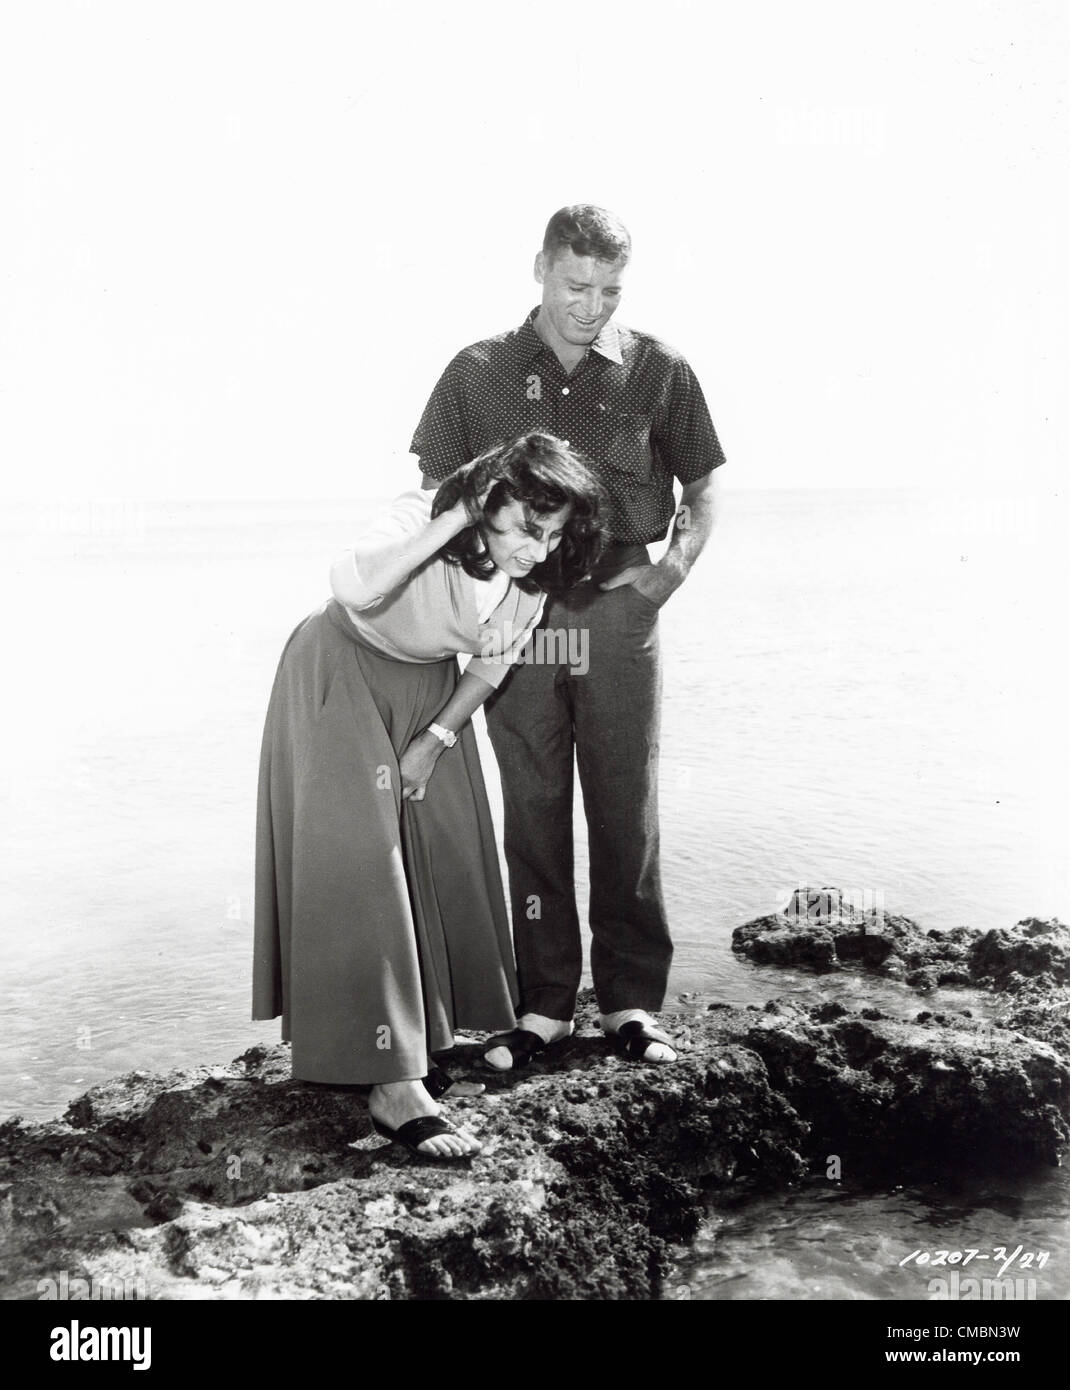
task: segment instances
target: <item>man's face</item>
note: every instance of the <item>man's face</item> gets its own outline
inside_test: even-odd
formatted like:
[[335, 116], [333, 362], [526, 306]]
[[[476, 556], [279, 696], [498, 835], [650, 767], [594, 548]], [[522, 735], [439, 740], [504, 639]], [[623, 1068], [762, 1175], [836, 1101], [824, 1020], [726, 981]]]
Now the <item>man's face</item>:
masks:
[[620, 301], [625, 263], [618, 261], [611, 263], [591, 257], [578, 257], [570, 248], [558, 252], [552, 263], [542, 251], [536, 258], [535, 279], [543, 288], [542, 301], [538, 320], [544, 340], [552, 347], [567, 344], [573, 348], [589, 346], [612, 316]]

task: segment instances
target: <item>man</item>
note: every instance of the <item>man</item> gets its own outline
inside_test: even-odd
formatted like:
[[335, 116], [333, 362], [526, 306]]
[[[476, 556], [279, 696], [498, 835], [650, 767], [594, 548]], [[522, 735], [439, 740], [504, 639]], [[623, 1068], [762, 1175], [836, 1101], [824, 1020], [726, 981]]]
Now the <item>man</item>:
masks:
[[[632, 1061], [673, 1062], [677, 1051], [648, 1015], [663, 1004], [672, 949], [661, 892], [657, 798], [661, 679], [657, 626], [658, 610], [686, 577], [711, 532], [715, 506], [714, 470], [725, 460], [698, 383], [683, 357], [651, 336], [612, 324], [632, 246], [620, 218], [599, 207], [575, 204], [552, 216], [534, 266], [542, 302], [519, 328], [465, 348], [449, 364], [431, 395], [411, 445], [429, 487], [497, 443], [536, 428], [556, 435], [588, 457], [606, 490], [611, 544], [589, 582], [546, 606], [542, 628], [569, 639], [534, 645], [536, 658], [518, 667], [487, 706], [487, 724], [504, 786], [506, 852], [521, 999], [517, 1029], [489, 1041], [484, 1057], [501, 1070], [524, 1065], [533, 1054], [570, 1035], [583, 960], [574, 886], [572, 813], [574, 753], [583, 792], [589, 839], [591, 967], [602, 1027]], [[651, 565], [646, 546], [663, 538], [672, 521], [672, 540], [660, 562]], [[672, 479], [683, 484], [677, 512]], [[579, 649], [587, 659], [568, 664]]]

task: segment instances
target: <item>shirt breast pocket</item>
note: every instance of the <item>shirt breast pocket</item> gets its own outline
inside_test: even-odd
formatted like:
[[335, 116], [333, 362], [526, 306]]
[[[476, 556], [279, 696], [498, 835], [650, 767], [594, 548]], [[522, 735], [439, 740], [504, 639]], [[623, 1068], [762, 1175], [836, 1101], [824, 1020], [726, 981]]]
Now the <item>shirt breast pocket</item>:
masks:
[[601, 444], [601, 461], [616, 473], [626, 474], [637, 483], [650, 482], [652, 469], [652, 455], [650, 438], [652, 421], [650, 415], [646, 414], [607, 409], [602, 417]]

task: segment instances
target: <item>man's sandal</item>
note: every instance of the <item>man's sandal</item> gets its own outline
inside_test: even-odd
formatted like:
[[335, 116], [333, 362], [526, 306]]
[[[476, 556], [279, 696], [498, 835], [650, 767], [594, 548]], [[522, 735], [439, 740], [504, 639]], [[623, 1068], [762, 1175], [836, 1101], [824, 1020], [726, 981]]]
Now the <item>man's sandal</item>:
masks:
[[376, 1132], [385, 1138], [400, 1144], [416, 1157], [425, 1160], [455, 1161], [472, 1157], [474, 1154], [438, 1154], [421, 1151], [418, 1146], [427, 1140], [447, 1134], [457, 1134], [456, 1130], [440, 1116], [421, 1116], [405, 1122], [395, 1130], [373, 1117], [371, 1121]]
[[641, 1062], [645, 1060], [646, 1049], [653, 1043], [660, 1043], [670, 1048], [674, 1054], [673, 1061], [678, 1060], [678, 1048], [674, 1040], [661, 1030], [641, 1020], [636, 1019], [625, 1023], [610, 1035], [617, 1050], [628, 1060]]
[[532, 1057], [546, 1049], [548, 1045], [538, 1034], [524, 1029], [516, 1029], [497, 1035], [488, 1040], [484, 1047], [483, 1056], [484, 1063], [495, 1070], [507, 1070], [511, 1068], [499, 1068], [487, 1060], [487, 1053], [498, 1048], [505, 1048], [512, 1057], [512, 1071], [525, 1066]]

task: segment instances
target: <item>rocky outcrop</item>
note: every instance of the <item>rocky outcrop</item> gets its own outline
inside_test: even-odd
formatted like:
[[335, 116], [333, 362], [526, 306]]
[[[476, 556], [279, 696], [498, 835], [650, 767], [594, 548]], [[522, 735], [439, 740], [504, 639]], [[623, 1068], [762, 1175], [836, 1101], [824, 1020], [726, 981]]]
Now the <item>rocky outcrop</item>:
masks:
[[966, 927], [925, 932], [908, 918], [869, 908], [860, 912], [835, 889], [797, 890], [784, 911], [757, 918], [733, 930], [732, 949], [759, 964], [800, 967], [826, 972], [863, 967], [921, 990], [968, 985], [1014, 994], [1028, 983], [1047, 993], [1070, 985], [1070, 928], [1058, 921], [1026, 918], [1012, 928], [979, 932]]
[[809, 1010], [774, 1000], [748, 1029], [743, 1042], [763, 1059], [771, 1084], [809, 1124], [808, 1151], [840, 1155], [845, 1171], [872, 1177], [933, 1177], [955, 1168], [1021, 1169], [1042, 1163], [1058, 1163], [1068, 1136], [1067, 1060], [1053, 1048], [1014, 1031], [967, 1018], [920, 1013], [913, 1023], [892, 1019], [873, 1008], [854, 1013], [834, 1002]]
[[[579, 1033], [514, 1076], [479, 1070], [475, 1045], [457, 1049], [449, 1065], [455, 1075], [487, 1081], [485, 1095], [444, 1104], [483, 1140], [482, 1154], [458, 1166], [420, 1162], [373, 1135], [360, 1091], [291, 1081], [287, 1048], [255, 1048], [228, 1066], [153, 1076], [135, 1073], [85, 1093], [57, 1123], [0, 1126], [0, 1225], [6, 1250], [1, 1289], [7, 1297], [38, 1298], [40, 1281], [65, 1275], [155, 1298], [613, 1299], [657, 1297], [672, 1247], [695, 1233], [706, 1193], [781, 1185], [825, 1170], [831, 1154], [852, 1174], [934, 1174], [982, 1160], [988, 1168], [1056, 1161], [1070, 1134], [1070, 1072], [1053, 1042], [960, 1016], [923, 1014], [913, 1023], [830, 1004], [811, 1009], [774, 1001], [763, 1010], [723, 1008], [662, 1020], [681, 1039], [682, 1059], [670, 1068], [637, 1067], [609, 1054], [586, 998], [578, 1015]], [[1012, 932], [1004, 956], [1011, 975], [1035, 963]], [[984, 967], [993, 969], [995, 948], [985, 948]], [[745, 938], [767, 940], [780, 926]], [[1044, 1012], [1041, 997], [1021, 1006]]]
[[644, 1298], [657, 1287], [668, 1243], [689, 1239], [701, 1214], [697, 1196], [704, 1183], [779, 1183], [802, 1173], [806, 1126], [770, 1085], [761, 1058], [703, 1019], [684, 1065], [657, 1077], [612, 1057], [590, 1028], [515, 1078], [475, 1070], [476, 1048], [461, 1049], [449, 1065], [456, 1075], [489, 1081], [485, 1096], [445, 1104], [485, 1145], [477, 1159], [456, 1166], [424, 1163], [373, 1135], [360, 1091], [290, 1081], [288, 1048], [254, 1049], [229, 1066], [155, 1077], [135, 1074], [91, 1091], [71, 1105], [62, 1124], [8, 1124], [0, 1130], [7, 1296], [33, 1297], [37, 1280], [56, 1270], [141, 1281], [153, 1297], [542, 1298]]

